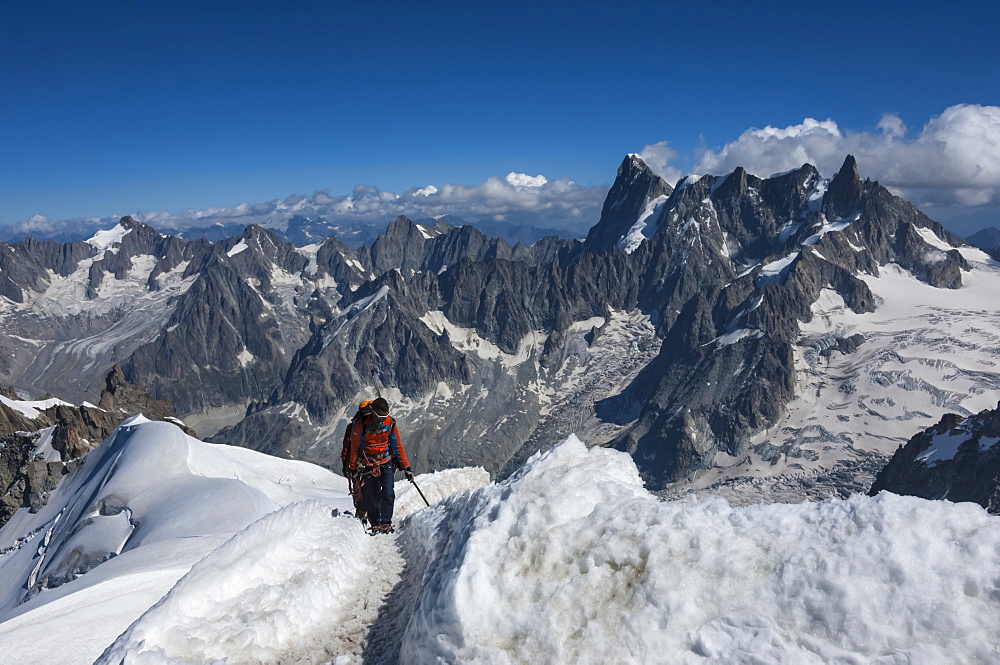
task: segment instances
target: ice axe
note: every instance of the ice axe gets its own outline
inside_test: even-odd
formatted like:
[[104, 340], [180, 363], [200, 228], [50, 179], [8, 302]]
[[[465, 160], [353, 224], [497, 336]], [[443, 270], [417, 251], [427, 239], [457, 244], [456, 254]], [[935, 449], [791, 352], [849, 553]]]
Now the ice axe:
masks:
[[412, 483], [427, 506], [429, 507], [429, 503], [412, 476], [412, 472], [411, 474], [407, 479]]

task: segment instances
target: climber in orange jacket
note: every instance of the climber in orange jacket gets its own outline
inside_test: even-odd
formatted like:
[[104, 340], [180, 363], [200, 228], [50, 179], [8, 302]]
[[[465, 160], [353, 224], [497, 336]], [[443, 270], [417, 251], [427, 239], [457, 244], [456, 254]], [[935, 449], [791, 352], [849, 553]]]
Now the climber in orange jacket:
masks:
[[[345, 476], [350, 480], [359, 517], [370, 522], [372, 533], [389, 533], [393, 531], [392, 518], [395, 498], [393, 473], [395, 468], [405, 472], [407, 479], [412, 480], [413, 476], [394, 418], [390, 416], [388, 402], [382, 397], [370, 402], [363, 402], [345, 432], [341, 457]], [[360, 485], [360, 498], [355, 492]]]

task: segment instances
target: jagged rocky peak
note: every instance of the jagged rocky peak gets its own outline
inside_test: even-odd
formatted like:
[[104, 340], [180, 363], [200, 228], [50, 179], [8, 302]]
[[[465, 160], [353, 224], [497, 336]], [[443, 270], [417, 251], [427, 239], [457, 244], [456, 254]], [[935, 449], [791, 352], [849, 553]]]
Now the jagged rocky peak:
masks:
[[119, 219], [119, 225], [128, 230], [135, 230], [143, 227], [148, 228], [152, 228], [140, 222], [130, 215], [126, 215]]
[[[643, 234], [632, 256], [642, 274], [640, 306], [659, 312], [659, 328], [670, 354], [662, 354], [643, 376], [643, 392], [649, 396], [635, 425], [616, 441], [616, 445], [634, 455], [646, 479], [655, 486], [712, 466], [718, 451], [737, 458], [745, 453], [753, 436], [777, 422], [796, 393], [795, 346], [800, 336], [800, 323], [812, 321], [815, 305], [824, 292], [834, 291], [857, 315], [874, 312], [878, 301], [862, 275], [879, 276], [880, 268], [893, 262], [935, 287], [957, 288], [962, 285], [961, 271], [971, 268], [940, 226], [875, 182], [861, 181], [855, 159], [848, 156], [838, 175], [825, 182], [812, 164], [762, 180], [739, 167], [726, 176], [689, 176], [680, 181], [655, 218], [655, 231]], [[864, 340], [852, 336], [836, 346], [851, 354]], [[609, 196], [606, 210], [624, 198]]]
[[125, 280], [138, 265], [135, 260], [141, 257], [150, 257], [144, 261], [152, 261], [154, 265], [145, 276], [147, 289], [155, 291], [159, 289], [157, 278], [185, 261], [190, 261], [196, 253], [206, 254], [209, 248], [203, 243], [198, 243], [172, 236], [159, 234], [154, 228], [129, 216], [121, 217], [116, 227], [98, 232], [83, 244], [91, 249], [94, 260], [89, 269], [87, 291], [88, 300], [98, 298], [98, 291], [106, 275], [113, 275], [115, 280]]
[[823, 200], [823, 209], [832, 211], [833, 215], [827, 214], [830, 219], [845, 218], [859, 211], [864, 193], [864, 185], [860, 177], [856, 160], [853, 155], [848, 154], [841, 168], [831, 182]]
[[277, 267], [293, 274], [301, 273], [310, 261], [297, 250], [294, 245], [283, 240], [269, 230], [256, 224], [252, 224], [245, 227], [239, 236], [220, 242], [216, 251], [218, 257], [224, 264], [234, 266], [243, 277], [254, 277], [270, 283], [272, 267]]
[[654, 211], [655, 205], [666, 200], [673, 191], [673, 187], [662, 178], [654, 173], [638, 155], [630, 154], [625, 157], [618, 170], [617, 177], [606, 198], [599, 221], [590, 231], [584, 243], [584, 252], [606, 252], [627, 247], [629, 234], [641, 234], [645, 223]]
[[967, 501], [979, 504], [995, 515], [1000, 515], [1000, 405], [994, 409], [988, 409], [967, 418], [954, 413], [945, 414], [936, 425], [913, 436], [905, 445], [900, 447], [875, 479], [869, 494], [874, 495], [883, 490], [895, 493], [931, 499], [946, 499], [957, 502]]
[[403, 269], [411, 269], [418, 265], [423, 254], [423, 246], [427, 239], [410, 219], [401, 214], [387, 226], [386, 232], [378, 237], [372, 245], [369, 252], [371, 269], [378, 275], [394, 268]]

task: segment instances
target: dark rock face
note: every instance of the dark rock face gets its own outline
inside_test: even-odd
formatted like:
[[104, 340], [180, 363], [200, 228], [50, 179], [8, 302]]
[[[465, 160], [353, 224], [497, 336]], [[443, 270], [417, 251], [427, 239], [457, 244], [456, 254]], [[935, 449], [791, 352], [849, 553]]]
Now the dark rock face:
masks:
[[[434, 469], [460, 462], [485, 464], [492, 472], [508, 473], [527, 455], [569, 433], [543, 412], [540, 395], [565, 389], [558, 381], [583, 345], [600, 344], [602, 328], [571, 334], [572, 323], [623, 311], [647, 311], [655, 322], [659, 353], [629, 383], [607, 394], [585, 393], [609, 443], [634, 455], [647, 482], [655, 488], [711, 466], [718, 452], [737, 457], [747, 451], [752, 436], [778, 421], [797, 390], [793, 346], [823, 289], [833, 289], [855, 313], [873, 312], [876, 299], [859, 275], [878, 275], [881, 265], [897, 262], [936, 287], [957, 288], [968, 265], [957, 251], [940, 249], [962, 244], [934, 222], [872, 181], [862, 181], [850, 155], [836, 177], [826, 183], [811, 165], [766, 180], [737, 169], [729, 175], [686, 178], [672, 189], [633, 155], [624, 160], [599, 221], [581, 247], [565, 242], [514, 250], [469, 228], [421, 227], [400, 217], [359, 262], [383, 276], [344, 295], [341, 314], [319, 326], [292, 362], [282, 387], [253, 407], [244, 422], [219, 434], [217, 440], [253, 446], [277, 433], [268, 451], [306, 458], [338, 469], [340, 422], [352, 400], [372, 386], [372, 368], [381, 386], [398, 390], [402, 400], [421, 401], [439, 384], [482, 387], [484, 397], [463, 399], [461, 412], [444, 403], [411, 416], [411, 443]], [[496, 362], [457, 350], [463, 343], [447, 331], [430, 334], [429, 312], [438, 312], [451, 324], [497, 346], [498, 353], [516, 355], [534, 330], [544, 335], [529, 364], [519, 365], [513, 384], [500, 379]], [[493, 431], [482, 414], [496, 404], [524, 417]], [[851, 335], [832, 340], [823, 353], [851, 354], [863, 344], [863, 335]], [[642, 217], [648, 225], [626, 253], [623, 240]], [[452, 423], [464, 419], [476, 425], [463, 428]], [[442, 427], [449, 429], [448, 443], [442, 443]], [[322, 426], [338, 433], [315, 435]], [[469, 443], [485, 436], [489, 446]]]
[[[190, 290], [182, 296], [165, 329], [155, 341], [139, 348], [121, 365], [127, 380], [149, 386], [151, 392], [159, 397], [175, 400], [182, 413], [244, 400], [246, 396], [261, 398], [260, 384], [266, 385], [282, 374], [286, 367], [281, 360], [281, 334], [276, 316], [267, 316], [265, 301], [249, 283], [249, 277], [228, 261], [220, 260], [207, 266]], [[245, 367], [241, 366], [238, 355], [246, 351], [257, 360]], [[270, 273], [256, 272], [257, 280], [270, 281]]]
[[823, 201], [823, 207], [828, 219], [845, 218], [859, 210], [864, 193], [864, 187], [859, 174], [856, 161], [853, 155], [848, 155], [841, 169], [831, 182]]
[[585, 251], [598, 252], [611, 252], [636, 221], [646, 205], [661, 196], [669, 196], [673, 190], [667, 182], [653, 173], [637, 155], [628, 155], [619, 167], [617, 177], [606, 199], [599, 222], [590, 230], [584, 243]]
[[[853, 156], [829, 182], [810, 165], [763, 180], [738, 167], [731, 174], [684, 178], [673, 188], [634, 156], [625, 158], [599, 220], [583, 243], [555, 238], [517, 247], [446, 220], [397, 219], [370, 245], [353, 250], [333, 236], [307, 251], [300, 250], [256, 225], [217, 243], [164, 238], [128, 219], [116, 251], [95, 255], [92, 245], [40, 247], [23, 260], [16, 246], [0, 247], [0, 262], [13, 266], [6, 294], [41, 288], [49, 271], [72, 273], [89, 259], [88, 288], [96, 294], [105, 282], [134, 273], [145, 255], [159, 257], [146, 287], [153, 293], [167, 274], [191, 284], [172, 298], [154, 335], [129, 338], [120, 348], [121, 374], [189, 415], [210, 408], [246, 411], [246, 417], [213, 438], [339, 468], [340, 432], [356, 401], [376, 389], [387, 392], [407, 415], [407, 442], [426, 468], [483, 463], [493, 472], [508, 472], [517, 461], [581, 428], [633, 455], [653, 489], [712, 466], [719, 452], [734, 457], [747, 453], [753, 436], [779, 420], [796, 392], [795, 344], [821, 293], [833, 290], [855, 314], [872, 312], [879, 305], [863, 278], [895, 263], [937, 288], [959, 288], [969, 265], [956, 249], [963, 243], [910, 205], [873, 181], [861, 179]], [[845, 334], [822, 347], [825, 354], [850, 354], [863, 347], [864, 337]]]
[[37, 241], [29, 237], [24, 242], [11, 244], [0, 243], [0, 295], [18, 303], [23, 303], [25, 290], [37, 290], [46, 278], [48, 269], [59, 275], [66, 276], [74, 270], [81, 260], [93, 256], [95, 249], [86, 243], [76, 242], [63, 244], [50, 241]]
[[1000, 515], [1000, 416], [1000, 406], [966, 418], [953, 414], [946, 414], [935, 426], [916, 435], [904, 446], [900, 447], [877, 476], [869, 492], [873, 496], [883, 490], [899, 494], [911, 495], [929, 499], [946, 499], [956, 502], [968, 501], [979, 504], [995, 515]]
[[145, 417], [151, 420], [161, 420], [173, 422], [190, 436], [196, 436], [195, 432], [182, 423], [178, 418], [172, 404], [165, 400], [154, 399], [145, 388], [128, 382], [120, 365], [116, 364], [108, 374], [105, 381], [106, 385], [99, 401], [99, 408], [124, 419], [138, 413], [142, 413]]

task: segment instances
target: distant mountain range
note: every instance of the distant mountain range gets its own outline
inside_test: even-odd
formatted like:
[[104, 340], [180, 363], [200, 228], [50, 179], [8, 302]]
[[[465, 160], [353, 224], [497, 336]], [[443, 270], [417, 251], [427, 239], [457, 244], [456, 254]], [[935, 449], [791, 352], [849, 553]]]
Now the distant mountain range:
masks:
[[510, 243], [450, 218], [413, 221], [401, 216], [370, 242], [349, 245], [318, 222], [291, 220], [283, 230], [250, 225], [228, 238], [225, 226], [195, 238], [164, 235], [130, 217], [77, 243], [28, 240], [0, 246], [0, 364], [0, 380], [32, 394], [51, 391], [74, 401], [95, 397], [110, 366], [120, 362], [124, 378], [171, 402], [188, 424], [218, 440], [339, 469], [340, 432], [359, 400], [381, 393], [389, 398], [420, 470], [480, 464], [501, 476], [516, 470], [529, 455], [575, 433], [589, 443], [613, 446], [631, 453], [649, 486], [672, 492], [714, 492], [749, 501], [769, 493], [803, 497], [817, 486], [832, 493], [868, 487], [878, 466], [900, 445], [950, 411], [968, 416], [996, 404], [1000, 375], [990, 350], [1000, 345], [996, 312], [983, 306], [998, 293], [1000, 273], [989, 256], [967, 244], [874, 181], [862, 180], [850, 155], [834, 178], [825, 178], [810, 165], [763, 180], [742, 170], [666, 183], [633, 154], [623, 160], [597, 223], [584, 240], [547, 237], [528, 245], [536, 230], [505, 227]]
[[[346, 245], [354, 249], [373, 243], [385, 228], [384, 222], [376, 223], [366, 220], [339, 220], [332, 222], [325, 219], [296, 215], [288, 219], [283, 219], [262, 225], [277, 237], [298, 247], [321, 243], [329, 236], [333, 235]], [[54, 226], [50, 229], [38, 227], [29, 231], [19, 226], [0, 226], [0, 241], [10, 243], [23, 241], [29, 238], [66, 243], [85, 241], [101, 231], [105, 231], [114, 226], [102, 220], [80, 219], [71, 226]], [[550, 235], [571, 239], [583, 236], [569, 229], [545, 228], [502, 221], [480, 221], [470, 223], [485, 234], [503, 240], [511, 245], [519, 244], [530, 245]], [[192, 225], [179, 229], [157, 228], [160, 232], [190, 239], [206, 239], [213, 243], [240, 235], [252, 223], [230, 222], [217, 222], [207, 226]], [[415, 223], [433, 225], [439, 220], [456, 227], [471, 224], [460, 217], [452, 215], [442, 215], [435, 218], [419, 219]]]
[[989, 227], [983, 229], [972, 235], [967, 237], [966, 240], [973, 245], [986, 249], [991, 249], [1000, 248], [1000, 229], [993, 227]]

